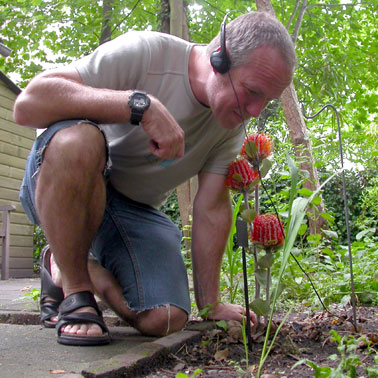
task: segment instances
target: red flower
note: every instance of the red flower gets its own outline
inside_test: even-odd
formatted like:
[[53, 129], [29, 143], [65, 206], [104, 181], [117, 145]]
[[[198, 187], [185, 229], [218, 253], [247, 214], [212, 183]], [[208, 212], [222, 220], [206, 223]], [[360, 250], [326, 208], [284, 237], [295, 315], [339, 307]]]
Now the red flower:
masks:
[[228, 173], [226, 178], [225, 185], [230, 188], [239, 191], [246, 189], [258, 178], [258, 173], [252, 169], [247, 160], [243, 159], [237, 159], [231, 163], [228, 169]]
[[265, 134], [252, 134], [247, 137], [242, 147], [241, 154], [246, 159], [255, 167], [260, 165], [263, 159], [267, 158], [271, 153], [273, 149], [273, 143], [269, 136]]
[[256, 216], [253, 223], [252, 237], [252, 241], [257, 244], [261, 245], [263, 247], [277, 247], [283, 244], [284, 240], [283, 227], [281, 222], [279, 218], [274, 214], [264, 214]]

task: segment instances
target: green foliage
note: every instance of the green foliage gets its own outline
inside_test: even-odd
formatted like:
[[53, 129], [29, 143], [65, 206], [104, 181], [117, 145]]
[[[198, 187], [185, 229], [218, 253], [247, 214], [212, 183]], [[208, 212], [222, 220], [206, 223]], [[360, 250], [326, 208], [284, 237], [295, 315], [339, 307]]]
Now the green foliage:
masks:
[[[238, 291], [241, 293], [241, 289], [239, 291], [239, 287], [241, 279], [241, 273], [242, 269], [241, 260], [241, 247], [235, 248], [236, 220], [239, 213], [241, 204], [243, 199], [243, 195], [239, 195], [236, 201], [233, 205], [233, 213], [232, 224], [226, 247], [224, 262], [222, 266], [222, 271], [224, 275], [224, 283], [221, 283], [222, 289], [225, 290], [227, 289], [229, 298], [228, 299], [229, 303], [234, 303]], [[236, 194], [234, 200], [234, 202], [236, 198]]]
[[[350, 335], [341, 337], [336, 331], [331, 330], [332, 339], [338, 344], [337, 349], [339, 354], [334, 354], [329, 356], [329, 361], [340, 361], [336, 368], [325, 366], [320, 366], [313, 362], [307, 359], [300, 360], [295, 364], [293, 365], [292, 369], [295, 369], [298, 365], [305, 364], [314, 369], [313, 377], [318, 378], [357, 378], [357, 367], [360, 367], [367, 375], [370, 378], [376, 377], [378, 374], [378, 355], [365, 338], [361, 337], [357, 339]], [[360, 360], [360, 357], [357, 352], [360, 343], [363, 343], [367, 346], [368, 354], [374, 353], [375, 366], [366, 366], [364, 362]]]
[[[368, 218], [371, 220], [376, 220], [378, 213], [378, 188], [378, 182], [375, 178], [377, 171], [373, 170], [368, 171], [346, 170], [344, 172], [347, 192], [349, 220], [352, 240], [354, 240], [357, 234], [360, 230], [361, 223]], [[332, 179], [328, 185], [324, 187], [323, 196], [326, 208], [329, 214], [334, 217], [334, 229], [337, 233], [341, 242], [345, 242], [346, 238], [346, 229], [341, 176], [337, 176]], [[330, 173], [324, 173], [321, 177], [327, 177]]]
[[185, 373], [180, 372], [176, 374], [175, 378], [194, 378], [201, 374], [203, 370], [201, 369], [196, 369], [190, 376]]
[[36, 289], [34, 288], [29, 291], [25, 293], [21, 299], [24, 300], [28, 300], [32, 299], [38, 310], [39, 311], [40, 296], [41, 292], [40, 289]]
[[163, 205], [160, 210], [170, 217], [170, 218], [174, 224], [175, 223], [178, 227], [181, 227], [181, 221], [179, 208], [178, 204], [176, 191], [173, 191], [170, 195], [167, 200]]
[[42, 251], [42, 250], [47, 244], [47, 242], [43, 231], [39, 226], [35, 226], [34, 228], [33, 241], [34, 249], [33, 254], [34, 272], [39, 272], [40, 259], [40, 255]]
[[[37, 1], [32, 3], [19, 0], [11, 0], [0, 4], [0, 28], [3, 42], [14, 51], [5, 63], [5, 58], [0, 58], [0, 69], [6, 72], [12, 72], [18, 74], [20, 78], [19, 86], [23, 87], [29, 79], [46, 67], [53, 67], [70, 62], [91, 52], [100, 44], [103, 17], [102, 8], [103, 1], [67, 0]], [[156, 12], [160, 12], [160, 1], [141, 2], [136, 0], [134, 5], [125, 0], [112, 2], [113, 8], [110, 21], [111, 35], [113, 39], [128, 30], [142, 30], [147, 29], [158, 30], [160, 20], [155, 16]]]
[[289, 216], [285, 230], [285, 239], [277, 281], [272, 294], [272, 300], [270, 304], [270, 316], [267, 328], [265, 340], [261, 354], [257, 377], [260, 377], [262, 368], [271, 350], [274, 341], [271, 342], [268, 348], [268, 343], [273, 316], [276, 306], [277, 300], [282, 291], [281, 286], [281, 281], [285, 273], [291, 251], [293, 247], [301, 225], [305, 216], [305, 209], [321, 189], [321, 187], [308, 198], [301, 197], [297, 195], [298, 191], [297, 189], [300, 176], [300, 172], [295, 163], [289, 156], [288, 158], [288, 164], [290, 172], [291, 183], [289, 201], [289, 207], [288, 212]]
[[362, 217], [365, 217], [371, 215], [370, 217], [377, 220], [378, 216], [378, 177], [375, 176], [371, 178], [370, 182], [370, 186], [366, 187], [366, 188], [362, 194], [361, 204], [362, 212]]
[[[309, 246], [297, 249], [295, 255], [302, 267], [316, 284], [316, 288], [325, 304], [336, 303], [349, 307], [351, 300], [350, 269], [347, 246], [331, 243], [326, 238], [319, 243], [318, 249], [319, 253], [314, 254], [314, 248]], [[368, 233], [363, 236], [362, 240], [353, 242], [351, 246], [356, 295], [359, 303], [366, 305], [378, 305], [378, 284], [376, 278], [376, 272], [378, 268], [378, 240], [372, 233]], [[319, 308], [320, 303], [309, 282], [294, 260], [289, 260], [288, 268], [283, 277], [284, 289], [282, 303], [295, 302], [299, 305]], [[330, 285], [330, 277], [332, 277], [332, 285]], [[274, 276], [277, 271], [273, 271]]]

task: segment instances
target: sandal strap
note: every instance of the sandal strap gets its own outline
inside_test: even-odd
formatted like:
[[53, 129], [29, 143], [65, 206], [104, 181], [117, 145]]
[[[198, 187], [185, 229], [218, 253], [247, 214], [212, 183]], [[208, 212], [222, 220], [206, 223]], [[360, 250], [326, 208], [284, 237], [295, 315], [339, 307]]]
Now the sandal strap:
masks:
[[[82, 292], [74, 293], [66, 298], [62, 301], [59, 307], [59, 318], [56, 327], [58, 338], [61, 334], [61, 329], [64, 325], [68, 324], [79, 323], [94, 323], [100, 326], [104, 333], [108, 333], [108, 329], [103, 320], [102, 313], [98, 307], [93, 293], [88, 291], [84, 291]], [[76, 310], [84, 307], [91, 307], [95, 309], [98, 315], [91, 313], [86, 312], [84, 313], [72, 313]]]
[[64, 299], [64, 296], [62, 288], [58, 287], [52, 280], [50, 268], [50, 264], [47, 265], [47, 261], [45, 261], [49, 255], [49, 250], [50, 248], [48, 244], [41, 252], [41, 260], [40, 264], [41, 268], [40, 274], [41, 280], [41, 295], [40, 304], [44, 303], [45, 299], [48, 297], [54, 300], [59, 303]]
[[59, 315], [58, 314], [58, 306], [60, 305], [55, 302], [50, 302], [44, 301], [46, 302], [41, 303], [40, 308], [41, 321], [49, 320], [51, 317]]
[[59, 312], [60, 316], [72, 313], [74, 311], [83, 307], [92, 307], [97, 311], [98, 316], [102, 316], [102, 313], [99, 308], [92, 292], [86, 291], [74, 293], [64, 299], [60, 304], [59, 308]]

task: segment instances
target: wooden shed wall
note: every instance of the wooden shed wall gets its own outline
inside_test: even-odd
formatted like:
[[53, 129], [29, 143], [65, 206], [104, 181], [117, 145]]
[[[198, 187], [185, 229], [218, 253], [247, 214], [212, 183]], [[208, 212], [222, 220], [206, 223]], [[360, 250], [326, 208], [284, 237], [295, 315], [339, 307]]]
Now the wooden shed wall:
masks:
[[[36, 135], [35, 129], [19, 126], [14, 123], [12, 113], [13, 106], [16, 95], [5, 83], [0, 80], [0, 205], [13, 204], [17, 210], [10, 213], [10, 244], [9, 277], [16, 278], [32, 277], [33, 273], [33, 226], [28, 219], [23, 210], [19, 200], [19, 189], [21, 185], [28, 154]], [[2, 218], [0, 213], [1, 226]]]

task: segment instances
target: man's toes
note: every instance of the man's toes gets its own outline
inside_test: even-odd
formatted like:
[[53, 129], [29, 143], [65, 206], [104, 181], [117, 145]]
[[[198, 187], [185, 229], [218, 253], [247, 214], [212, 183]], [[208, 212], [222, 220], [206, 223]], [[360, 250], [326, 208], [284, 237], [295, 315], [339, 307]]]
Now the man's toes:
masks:
[[101, 328], [98, 324], [90, 324], [87, 331], [87, 335], [94, 336], [100, 336], [104, 333], [103, 332]]
[[71, 334], [84, 335], [95, 336], [99, 336], [103, 334], [102, 330], [100, 326], [96, 324], [69, 324], [64, 327], [62, 327], [61, 331], [62, 333]]
[[84, 324], [80, 324], [82, 325], [77, 325], [76, 331], [75, 333], [79, 335], [85, 335], [89, 334], [88, 331], [89, 328], [88, 325]]

